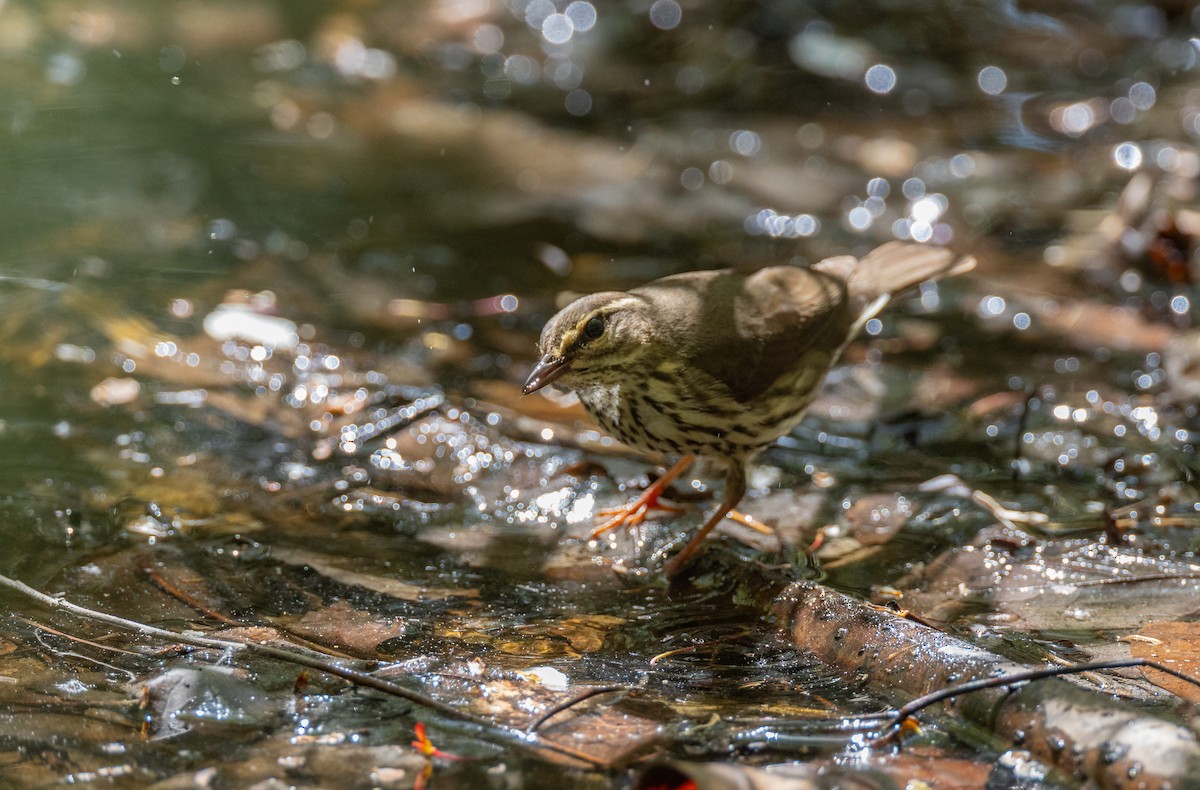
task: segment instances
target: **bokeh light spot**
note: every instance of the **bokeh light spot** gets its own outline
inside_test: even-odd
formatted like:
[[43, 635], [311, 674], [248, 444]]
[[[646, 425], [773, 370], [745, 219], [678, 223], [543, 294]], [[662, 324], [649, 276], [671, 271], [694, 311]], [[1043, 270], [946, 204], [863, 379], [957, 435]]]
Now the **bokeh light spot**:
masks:
[[573, 22], [566, 14], [555, 13], [546, 17], [542, 24], [542, 34], [546, 41], [552, 44], [563, 44], [569, 41], [573, 35], [575, 30]]
[[1136, 109], [1143, 110], [1148, 110], [1155, 104], [1157, 96], [1155, 88], [1146, 82], [1138, 82], [1131, 86], [1128, 93], [1129, 99]]
[[869, 227], [874, 218], [871, 212], [865, 207], [860, 206], [851, 210], [848, 214], [847, 218], [851, 227], [856, 230], [864, 230]]
[[1007, 76], [1003, 69], [995, 66], [987, 66], [980, 70], [977, 76], [977, 81], [982, 91], [990, 95], [997, 95], [1001, 93], [1006, 89], [1007, 83]]
[[1119, 97], [1110, 103], [1109, 114], [1113, 121], [1120, 124], [1128, 124], [1133, 122], [1136, 118], [1137, 110], [1132, 101], [1126, 97]]
[[572, 22], [575, 31], [584, 32], [591, 30], [596, 24], [598, 16], [595, 6], [585, 0], [576, 0], [568, 5], [563, 12]]
[[895, 88], [897, 79], [894, 70], [889, 66], [882, 64], [877, 64], [870, 67], [866, 72], [864, 77], [867, 87], [872, 91], [878, 94], [885, 94], [890, 92]]
[[564, 105], [568, 113], [576, 117], [588, 115], [592, 108], [592, 97], [587, 91], [580, 89], [576, 89], [569, 92], [565, 98]]
[[495, 25], [485, 24], [475, 29], [473, 36], [473, 43], [477, 51], [481, 54], [493, 54], [498, 52], [502, 49], [504, 42], [504, 35], [502, 30]]
[[695, 167], [687, 167], [681, 175], [681, 183], [683, 187], [691, 191], [699, 190], [703, 185], [705, 178], [703, 171]]
[[716, 160], [710, 165], [708, 173], [709, 179], [719, 185], [723, 185], [729, 182], [733, 176], [733, 168], [731, 164], [724, 160]]
[[730, 148], [735, 152], [743, 156], [751, 157], [757, 155], [761, 149], [761, 139], [758, 134], [747, 130], [740, 130], [731, 134], [729, 142]]
[[1137, 169], [1141, 166], [1143, 158], [1142, 152], [1140, 148], [1137, 144], [1130, 142], [1124, 142], [1114, 147], [1113, 152], [1113, 159], [1117, 166], [1125, 170], [1130, 171]]
[[649, 17], [652, 24], [662, 30], [671, 30], [678, 26], [681, 20], [682, 12], [680, 5], [674, 0], [656, 0], [650, 8]]

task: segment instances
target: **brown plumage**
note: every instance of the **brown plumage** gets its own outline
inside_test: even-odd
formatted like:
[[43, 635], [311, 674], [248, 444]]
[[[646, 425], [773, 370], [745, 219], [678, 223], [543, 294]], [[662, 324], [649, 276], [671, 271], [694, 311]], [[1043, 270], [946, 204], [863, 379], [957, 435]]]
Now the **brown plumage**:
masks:
[[641, 450], [683, 455], [683, 459], [630, 506], [609, 513], [616, 516], [594, 534], [624, 523], [638, 523], [672, 479], [682, 472], [695, 454], [725, 461], [728, 471], [722, 504], [667, 568], [672, 574], [682, 568], [711, 529], [734, 508], [745, 492], [745, 464], [758, 450], [788, 432], [799, 421], [825, 375], [849, 340], [898, 292], [927, 279], [963, 272], [975, 265], [971, 257], [954, 262], [949, 250], [893, 241], [878, 248], [861, 261], [848, 255], [827, 259], [809, 269], [778, 265], [746, 275], [732, 270], [697, 271], [665, 277], [626, 292], [604, 292], [580, 298], [552, 317], [543, 329], [539, 345], [542, 357], [524, 386], [526, 394], [554, 382], [573, 391], [602, 427], [625, 443]]

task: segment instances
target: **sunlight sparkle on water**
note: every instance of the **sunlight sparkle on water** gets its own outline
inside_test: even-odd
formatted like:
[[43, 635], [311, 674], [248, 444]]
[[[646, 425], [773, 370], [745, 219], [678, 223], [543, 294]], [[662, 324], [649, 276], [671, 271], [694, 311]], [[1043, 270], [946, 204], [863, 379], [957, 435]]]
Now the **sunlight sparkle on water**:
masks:
[[750, 157], [757, 155], [760, 151], [762, 146], [761, 139], [758, 134], [748, 130], [740, 130], [731, 134], [729, 143], [731, 150], [743, 156]]
[[1085, 101], [1081, 101], [1057, 107], [1050, 112], [1049, 120], [1050, 124], [1056, 131], [1071, 137], [1080, 137], [1095, 125], [1098, 119], [1096, 113], [1091, 104]]
[[744, 224], [744, 229], [751, 235], [765, 235], [775, 238], [794, 238], [811, 236], [820, 231], [821, 224], [817, 218], [808, 214], [802, 214], [794, 216], [779, 214], [774, 209], [763, 209], [755, 214], [749, 215]]
[[847, 216], [847, 220], [852, 228], [856, 230], [864, 230], [868, 228], [872, 222], [874, 218], [870, 210], [863, 206], [859, 206], [850, 210]]
[[592, 3], [585, 0], [576, 0], [568, 5], [563, 12], [572, 22], [575, 31], [584, 32], [591, 30], [595, 25], [598, 17], [596, 8]]
[[979, 71], [977, 78], [980, 89], [984, 92], [990, 95], [997, 95], [1003, 92], [1007, 85], [1007, 76], [1003, 69], [995, 66], [987, 66]]
[[680, 5], [674, 0], [656, 0], [651, 7], [649, 13], [650, 20], [654, 26], [662, 30], [672, 30], [680, 24], [682, 13]]
[[853, 38], [834, 35], [827, 25], [814, 23], [792, 38], [788, 46], [791, 59], [800, 67], [821, 75], [851, 80], [861, 79], [867, 69], [868, 59], [873, 53], [866, 43]]
[[870, 90], [878, 94], [885, 94], [890, 92], [895, 88], [897, 80], [896, 74], [892, 68], [883, 64], [877, 64], [870, 67], [866, 72], [864, 76], [865, 83]]
[[1139, 168], [1142, 163], [1142, 152], [1140, 148], [1137, 144], [1130, 142], [1123, 142], [1114, 147], [1113, 152], [1113, 159], [1117, 166], [1125, 170], [1133, 171]]
[[235, 304], [220, 305], [203, 319], [204, 332], [211, 338], [220, 341], [237, 339], [272, 348], [294, 348], [299, 342], [296, 324], [285, 318], [257, 313], [250, 306]]
[[564, 14], [554, 13], [544, 19], [541, 28], [542, 35], [550, 44], [564, 44], [572, 38], [575, 30], [573, 20]]

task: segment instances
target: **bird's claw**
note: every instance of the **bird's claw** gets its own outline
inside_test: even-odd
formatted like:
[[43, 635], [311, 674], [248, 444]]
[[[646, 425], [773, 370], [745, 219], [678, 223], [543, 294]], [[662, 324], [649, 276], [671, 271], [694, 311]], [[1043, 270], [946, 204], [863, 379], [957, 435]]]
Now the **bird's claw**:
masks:
[[685, 511], [682, 507], [661, 501], [661, 496], [671, 483], [688, 468], [694, 459], [691, 454], [682, 457], [669, 469], [649, 486], [637, 497], [624, 506], [602, 510], [597, 513], [597, 518], [608, 519], [593, 531], [589, 539], [593, 540], [607, 532], [622, 526], [635, 527], [643, 523], [650, 512], [656, 510], [679, 513]]
[[660, 499], [656, 492], [650, 497], [645, 493], [625, 505], [601, 510], [596, 513], [597, 518], [605, 519], [591, 534], [589, 539], [593, 540], [614, 529], [621, 527], [636, 527], [641, 525], [652, 511], [660, 511], [672, 513], [683, 513], [685, 508]]

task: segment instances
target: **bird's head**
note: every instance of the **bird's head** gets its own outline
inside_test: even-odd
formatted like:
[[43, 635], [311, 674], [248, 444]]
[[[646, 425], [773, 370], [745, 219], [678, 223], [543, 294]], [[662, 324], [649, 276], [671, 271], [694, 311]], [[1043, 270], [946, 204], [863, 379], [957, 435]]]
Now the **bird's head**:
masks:
[[543, 328], [539, 342], [540, 359], [524, 385], [523, 394], [532, 393], [555, 381], [569, 388], [595, 381], [609, 380], [622, 369], [637, 365], [643, 355], [649, 351], [653, 328], [653, 308], [644, 297], [622, 292], [603, 292], [578, 299], [553, 316]]

